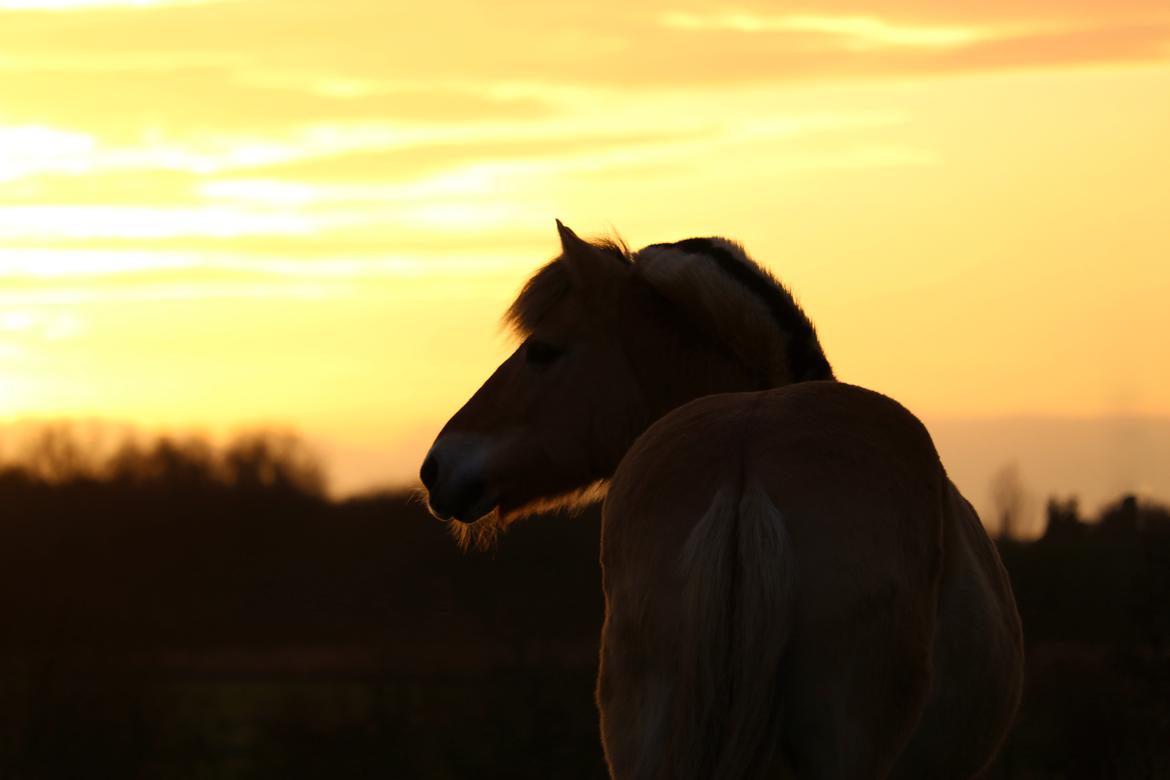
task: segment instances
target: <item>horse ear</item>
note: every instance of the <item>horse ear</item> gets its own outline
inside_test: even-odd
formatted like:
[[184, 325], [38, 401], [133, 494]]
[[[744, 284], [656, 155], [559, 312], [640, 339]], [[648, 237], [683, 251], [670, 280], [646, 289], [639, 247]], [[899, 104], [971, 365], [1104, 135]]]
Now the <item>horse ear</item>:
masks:
[[562, 247], [561, 259], [568, 270], [574, 286], [583, 291], [602, 289], [607, 282], [611, 283], [627, 270], [625, 264], [617, 260], [610, 254], [582, 239], [558, 219], [556, 223]]
[[562, 223], [559, 219], [555, 220], [562, 247], [563, 253], [568, 254], [572, 251], [580, 251], [588, 248], [588, 244], [577, 236], [575, 232]]

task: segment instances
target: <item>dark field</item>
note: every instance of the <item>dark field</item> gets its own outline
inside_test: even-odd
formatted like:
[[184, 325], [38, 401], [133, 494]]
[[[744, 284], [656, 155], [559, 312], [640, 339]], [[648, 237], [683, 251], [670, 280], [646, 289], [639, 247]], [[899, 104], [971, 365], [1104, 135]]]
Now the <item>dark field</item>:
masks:
[[[317, 469], [294, 442], [256, 437], [217, 451], [195, 442], [126, 448], [96, 463], [61, 441], [41, 447], [27, 464], [0, 473], [0, 778], [604, 778], [592, 693], [602, 609], [597, 559], [598, 515], [533, 519], [506, 535], [495, 552], [459, 553], [442, 527], [406, 496], [390, 494], [338, 503], [323, 499]], [[1083, 523], [1072, 504], [1051, 505], [1049, 535], [1037, 543], [1002, 543], [1029, 639], [1029, 685], [1018, 723], [992, 778], [1170, 778], [1170, 513], [1130, 499]]]

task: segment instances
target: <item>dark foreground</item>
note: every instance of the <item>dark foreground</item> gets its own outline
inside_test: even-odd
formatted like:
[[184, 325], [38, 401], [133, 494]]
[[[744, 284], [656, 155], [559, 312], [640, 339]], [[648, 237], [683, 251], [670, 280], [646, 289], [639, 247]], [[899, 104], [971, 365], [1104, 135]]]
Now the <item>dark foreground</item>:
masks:
[[[140, 460], [86, 475], [7, 470], [0, 480], [0, 778], [564, 778], [604, 778], [592, 693], [602, 612], [597, 554], [598, 513], [528, 521], [507, 535], [496, 552], [459, 554], [439, 524], [403, 495], [387, 495], [335, 504], [321, 498], [315, 482], [278, 464], [199, 465], [178, 457]], [[1019, 720], [992, 778], [1170, 778], [1170, 513], [1123, 501], [1091, 524], [1081, 523], [1073, 506], [1051, 506], [1049, 535], [1034, 544], [1003, 544], [1029, 638], [1029, 683]]]

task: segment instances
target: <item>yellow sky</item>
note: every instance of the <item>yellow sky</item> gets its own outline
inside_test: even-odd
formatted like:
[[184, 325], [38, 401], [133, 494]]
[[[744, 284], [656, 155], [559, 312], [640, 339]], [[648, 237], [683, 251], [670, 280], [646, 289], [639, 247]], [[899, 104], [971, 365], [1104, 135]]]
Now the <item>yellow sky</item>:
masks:
[[341, 486], [408, 479], [433, 433], [510, 348], [497, 319], [525, 276], [556, 252], [554, 217], [589, 235], [616, 230], [633, 246], [711, 233], [735, 237], [793, 288], [815, 322], [839, 377], [890, 393], [927, 418], [1016, 415], [1170, 414], [1170, 7], [1162, 0], [1098, 0], [945, 4], [903, 0], [712, 4], [695, 2], [592, 3], [323, 0], [0, 0], [0, 421], [62, 417], [113, 419], [153, 427], [221, 429], [256, 423], [292, 424], [337, 458]]

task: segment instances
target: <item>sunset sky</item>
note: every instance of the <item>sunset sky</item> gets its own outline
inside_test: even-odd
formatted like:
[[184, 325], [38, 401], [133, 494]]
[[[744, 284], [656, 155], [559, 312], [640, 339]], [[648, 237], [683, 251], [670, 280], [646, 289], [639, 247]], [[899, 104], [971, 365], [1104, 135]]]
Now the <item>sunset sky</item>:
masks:
[[498, 317], [528, 273], [557, 252], [554, 217], [589, 236], [618, 232], [633, 246], [713, 233], [734, 237], [792, 288], [816, 324], [838, 377], [892, 394], [929, 422], [1012, 418], [1170, 417], [1170, 6], [1163, 0], [931, 3], [924, 0], [704, 3], [682, 0], [574, 3], [335, 0], [58, 0], [0, 0], [0, 422], [62, 418], [116, 420], [150, 429], [223, 431], [262, 423], [295, 427], [330, 456], [338, 490], [411, 480], [433, 434], [511, 348]]

